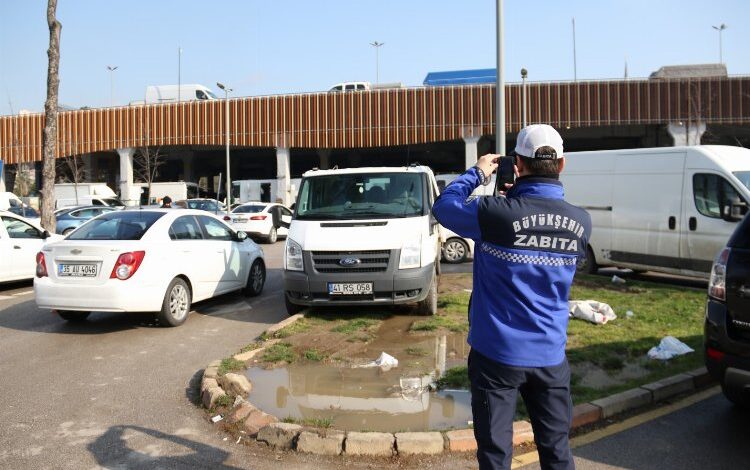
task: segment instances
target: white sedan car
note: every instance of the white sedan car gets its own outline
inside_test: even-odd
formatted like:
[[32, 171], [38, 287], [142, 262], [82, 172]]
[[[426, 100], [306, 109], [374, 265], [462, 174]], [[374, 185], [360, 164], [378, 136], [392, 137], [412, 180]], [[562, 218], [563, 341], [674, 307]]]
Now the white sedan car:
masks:
[[151, 209], [141, 210], [135, 209], [107, 213], [88, 221], [65, 239], [48, 245], [38, 254], [34, 287], [37, 305], [41, 308], [56, 310], [62, 318], [71, 321], [84, 321], [92, 311], [115, 312], [158, 312], [157, 317], [162, 325], [177, 326], [186, 321], [192, 303], [232, 291], [243, 289], [246, 295], [255, 296], [262, 292], [266, 275], [263, 251], [242, 232], [235, 231], [214, 215], [198, 210]]
[[0, 211], [0, 282], [4, 282], [29, 279], [34, 278], [35, 266], [35, 257], [45, 243], [61, 239], [60, 235], [51, 235], [35, 222], [6, 211]]
[[274, 203], [250, 202], [241, 205], [232, 210], [230, 215], [232, 225], [235, 229], [244, 231], [251, 236], [262, 239], [268, 243], [275, 243], [279, 236], [286, 237], [288, 231], [285, 227], [274, 228], [273, 223], [271, 210], [275, 207], [279, 207], [281, 212], [281, 219], [287, 223], [291, 222], [292, 214], [291, 210], [280, 204]]
[[443, 227], [443, 230], [445, 234], [445, 241], [442, 246], [442, 257], [445, 262], [453, 264], [462, 263], [473, 257], [474, 241], [468, 238], [464, 238], [452, 231]]

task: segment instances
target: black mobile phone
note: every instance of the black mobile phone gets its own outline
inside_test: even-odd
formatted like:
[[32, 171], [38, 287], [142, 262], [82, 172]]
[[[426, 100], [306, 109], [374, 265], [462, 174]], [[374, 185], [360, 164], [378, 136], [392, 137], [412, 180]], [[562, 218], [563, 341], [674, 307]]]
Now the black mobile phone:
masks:
[[506, 190], [505, 184], [514, 184], [515, 180], [515, 156], [503, 156], [498, 158], [498, 164], [494, 195], [496, 196], [500, 195], [500, 192], [505, 192]]

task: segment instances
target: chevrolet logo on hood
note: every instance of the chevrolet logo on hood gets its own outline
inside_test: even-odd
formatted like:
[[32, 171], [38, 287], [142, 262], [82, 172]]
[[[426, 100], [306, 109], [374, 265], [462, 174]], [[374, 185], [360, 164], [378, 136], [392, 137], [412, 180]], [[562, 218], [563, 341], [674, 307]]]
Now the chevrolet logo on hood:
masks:
[[74, 255], [78, 255], [82, 253], [82, 250], [78, 249], [73, 249], [69, 252]]

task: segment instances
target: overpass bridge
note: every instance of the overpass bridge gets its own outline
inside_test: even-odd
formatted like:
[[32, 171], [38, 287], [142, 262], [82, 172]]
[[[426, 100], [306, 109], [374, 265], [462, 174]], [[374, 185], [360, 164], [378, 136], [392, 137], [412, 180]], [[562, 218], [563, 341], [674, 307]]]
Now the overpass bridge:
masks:
[[[253, 158], [253, 152], [235, 152], [240, 149], [276, 149], [276, 177], [281, 184], [278, 196], [289, 201], [290, 149], [310, 149], [318, 152], [319, 162], [308, 166], [328, 167], [329, 152], [337, 150], [376, 149], [456, 142], [464, 144], [463, 168], [476, 160], [479, 140], [484, 136], [486, 142], [493, 139], [495, 120], [495, 85], [464, 85], [375, 90], [344, 93], [311, 93], [203, 101], [78, 110], [59, 112], [56, 157], [65, 157], [106, 152], [119, 154], [119, 182], [124, 199], [128, 199], [133, 185], [133, 153], [140, 147], [197, 148], [219, 148], [225, 144], [226, 127], [225, 112], [229, 105], [229, 129], [233, 158]], [[597, 129], [623, 129], [654, 126], [666, 130], [675, 145], [699, 143], [706, 126], [747, 126], [750, 122], [750, 76], [707, 78], [653, 79], [527, 83], [528, 123], [546, 122], [561, 130], [566, 139], [584, 135], [597, 139]], [[10, 165], [39, 161], [42, 157], [43, 113], [0, 117], [0, 158]], [[506, 88], [506, 132], [512, 137], [521, 127], [522, 103], [522, 84], [508, 84]]]

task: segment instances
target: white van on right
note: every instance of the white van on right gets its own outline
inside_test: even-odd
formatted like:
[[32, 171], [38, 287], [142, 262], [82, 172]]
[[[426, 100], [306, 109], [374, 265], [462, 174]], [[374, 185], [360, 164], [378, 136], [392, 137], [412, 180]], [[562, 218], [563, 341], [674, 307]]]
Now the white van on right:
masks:
[[579, 271], [594, 272], [601, 266], [615, 266], [641, 271], [648, 270], [708, 278], [712, 262], [748, 209], [750, 198], [750, 149], [729, 146], [691, 146], [565, 153], [566, 165], [561, 175], [567, 202], [586, 208], [592, 217], [593, 228], [587, 259], [579, 264]]

